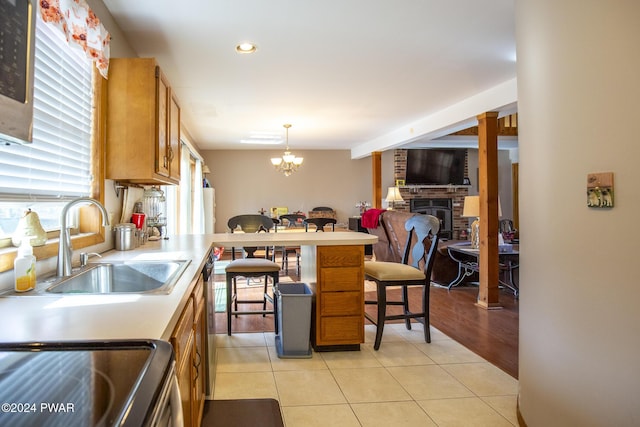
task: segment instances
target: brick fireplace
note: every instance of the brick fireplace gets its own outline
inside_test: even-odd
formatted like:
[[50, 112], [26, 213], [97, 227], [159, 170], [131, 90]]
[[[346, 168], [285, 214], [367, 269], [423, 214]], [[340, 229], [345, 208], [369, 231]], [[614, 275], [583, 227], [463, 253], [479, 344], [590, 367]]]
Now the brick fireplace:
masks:
[[[442, 228], [441, 238], [450, 239], [459, 239], [461, 231], [469, 227], [468, 219], [462, 217], [464, 199], [469, 193], [469, 186], [440, 185], [430, 186], [398, 186], [405, 203], [396, 205], [394, 209], [400, 211], [425, 213], [433, 215], [440, 219]], [[394, 157], [394, 181], [404, 180], [406, 175], [406, 149], [396, 149]], [[465, 175], [467, 175], [467, 165], [465, 161]]]

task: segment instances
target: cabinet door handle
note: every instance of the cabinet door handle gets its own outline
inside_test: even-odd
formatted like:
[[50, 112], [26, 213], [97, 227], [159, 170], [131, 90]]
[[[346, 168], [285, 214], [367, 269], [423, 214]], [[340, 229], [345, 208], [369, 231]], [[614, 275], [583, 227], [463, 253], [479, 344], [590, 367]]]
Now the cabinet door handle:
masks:
[[201, 364], [202, 358], [199, 351], [196, 348], [196, 351], [197, 361], [194, 360], [195, 364], [194, 365], [195, 367], [199, 367]]
[[170, 147], [168, 152], [169, 156], [169, 160], [172, 161], [174, 157], [174, 154], [172, 148]]
[[199, 377], [200, 369], [201, 357], [199, 351], [196, 350], [196, 355], [198, 359], [196, 363], [196, 361], [194, 357], [193, 364], [194, 369], [195, 373], [195, 376], [192, 381], [196, 381]]
[[168, 158], [165, 154], [165, 156], [163, 156], [163, 160], [164, 168], [168, 168]]

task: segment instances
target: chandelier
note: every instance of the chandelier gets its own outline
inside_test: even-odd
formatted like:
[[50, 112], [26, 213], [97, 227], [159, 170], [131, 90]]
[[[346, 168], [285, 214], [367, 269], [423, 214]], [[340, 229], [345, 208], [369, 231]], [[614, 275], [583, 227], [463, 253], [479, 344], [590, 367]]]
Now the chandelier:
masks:
[[285, 124], [283, 125], [286, 130], [286, 148], [283, 156], [276, 158], [271, 158], [271, 162], [277, 171], [282, 172], [285, 176], [289, 176], [298, 169], [298, 168], [303, 162], [303, 157], [297, 157], [289, 151], [288, 138], [288, 130], [293, 125], [289, 124]]

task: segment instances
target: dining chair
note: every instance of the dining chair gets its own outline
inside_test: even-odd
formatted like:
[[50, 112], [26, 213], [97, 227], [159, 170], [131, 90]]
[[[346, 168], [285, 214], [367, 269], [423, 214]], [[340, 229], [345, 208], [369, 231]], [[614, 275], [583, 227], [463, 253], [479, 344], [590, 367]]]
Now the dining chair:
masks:
[[[298, 276], [300, 272], [300, 247], [298, 246], [290, 247], [292, 246], [275, 246], [271, 248], [272, 252], [271, 260], [276, 261], [278, 251], [281, 255], [282, 266], [281, 269], [285, 271], [283, 272], [288, 275], [288, 267], [289, 255], [296, 255], [297, 270]], [[274, 229], [276, 233], [279, 225], [284, 223], [283, 219], [287, 216], [289, 216], [289, 214], [283, 215], [278, 218], [272, 218], [274, 225]], [[288, 224], [287, 228], [292, 226], [291, 224], [291, 220], [288, 220]], [[302, 216], [304, 219], [304, 216], [295, 214], [291, 214], [290, 216]]]
[[306, 218], [304, 221], [305, 231], [308, 231], [309, 224], [313, 224], [316, 228], [316, 232], [320, 231], [324, 232], [324, 226], [330, 224], [332, 231], [335, 231], [335, 225], [337, 222], [337, 220], [333, 218]]
[[[286, 275], [289, 271], [289, 256], [295, 256], [296, 262], [296, 271], [299, 276], [300, 274], [300, 246], [287, 246], [283, 248], [282, 264]], [[302, 214], [282, 214], [279, 218], [284, 227], [285, 223], [287, 228], [295, 228], [299, 226], [299, 224], [303, 224], [303, 220], [307, 217]]]
[[[254, 256], [258, 253], [259, 247], [244, 247], [242, 253], [246, 255], [241, 259], [235, 259], [235, 248], [232, 248], [232, 261], [225, 267], [226, 283], [227, 333], [231, 336], [231, 322], [232, 314], [236, 316], [243, 314], [262, 314], [263, 318], [267, 314], [274, 314], [274, 310], [266, 310], [267, 301], [273, 302], [273, 298], [268, 292], [269, 277], [272, 278], [274, 288], [279, 280], [280, 265], [270, 259], [268, 246], [265, 250], [265, 257], [261, 258]], [[271, 218], [266, 216], [249, 214], [232, 217], [228, 222], [228, 227], [232, 233], [239, 228], [244, 233], [267, 232], [275, 225]], [[262, 299], [239, 299], [237, 289], [237, 277], [251, 278], [264, 276], [264, 287]], [[262, 310], [256, 310], [238, 311], [238, 304], [258, 304], [262, 303]]]
[[[241, 214], [233, 217], [229, 219], [227, 225], [230, 232], [232, 233], [239, 230], [245, 233], [268, 232], [272, 229], [277, 230], [274, 221], [269, 217], [258, 214]], [[256, 247], [242, 247], [245, 253], [244, 257], [249, 258], [255, 257], [255, 252], [259, 249]], [[232, 248], [232, 260], [235, 260], [235, 248]]]
[[[378, 307], [376, 319], [365, 311], [365, 317], [376, 326], [376, 335], [374, 345], [375, 350], [379, 349], [386, 321], [404, 319], [407, 330], [411, 330], [411, 320], [414, 319], [423, 324], [425, 342], [431, 343], [430, 330], [429, 311], [430, 279], [438, 243], [439, 219], [433, 216], [420, 214], [409, 218], [405, 223], [405, 228], [408, 232], [407, 240], [401, 262], [366, 261], [364, 266], [365, 279], [375, 281], [377, 300], [365, 300], [365, 304], [374, 304]], [[422, 287], [422, 299], [420, 312], [411, 312], [409, 308], [408, 287]], [[389, 287], [400, 287], [400, 300], [387, 300], [387, 291]], [[387, 306], [402, 306], [402, 314], [387, 314]]]
[[280, 217], [279, 218], [283, 225], [285, 225], [285, 222], [282, 220], [286, 220], [286, 223], [287, 227], [290, 228], [297, 227], [299, 223], [300, 225], [306, 217], [306, 216], [302, 214], [283, 214], [285, 215], [280, 215]]

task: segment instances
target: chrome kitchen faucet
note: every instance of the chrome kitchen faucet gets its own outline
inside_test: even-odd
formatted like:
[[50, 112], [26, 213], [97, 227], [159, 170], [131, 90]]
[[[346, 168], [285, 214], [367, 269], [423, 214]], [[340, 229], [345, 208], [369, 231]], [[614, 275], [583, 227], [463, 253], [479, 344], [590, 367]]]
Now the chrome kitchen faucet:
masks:
[[93, 204], [97, 206], [101, 212], [103, 221], [102, 224], [105, 227], [109, 225], [107, 210], [100, 202], [92, 198], [86, 197], [75, 199], [66, 204], [61, 213], [59, 246], [57, 268], [57, 277], [63, 277], [71, 275], [72, 269], [71, 265], [72, 249], [70, 235], [67, 225], [67, 214], [70, 208], [78, 204]]

